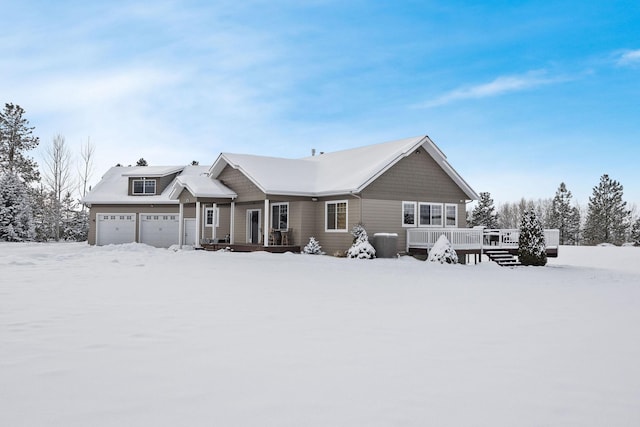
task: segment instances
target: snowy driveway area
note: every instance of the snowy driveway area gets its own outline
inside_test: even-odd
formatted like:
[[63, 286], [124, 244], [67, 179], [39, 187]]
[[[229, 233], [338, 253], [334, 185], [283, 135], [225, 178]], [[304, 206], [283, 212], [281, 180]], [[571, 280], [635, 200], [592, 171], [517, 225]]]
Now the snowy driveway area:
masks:
[[489, 262], [466, 266], [433, 265], [406, 257], [396, 260], [346, 260], [326, 256], [222, 253], [157, 249], [137, 244], [91, 248], [85, 244], [0, 244], [0, 426], [8, 426], [474, 426], [640, 426], [640, 248], [560, 248], [560, 256], [545, 267], [502, 268]]

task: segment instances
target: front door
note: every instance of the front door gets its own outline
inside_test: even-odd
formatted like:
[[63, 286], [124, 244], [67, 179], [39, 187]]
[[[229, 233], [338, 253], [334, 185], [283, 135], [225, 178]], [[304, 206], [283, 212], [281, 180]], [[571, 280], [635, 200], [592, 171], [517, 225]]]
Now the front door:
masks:
[[252, 209], [247, 211], [247, 243], [258, 244], [260, 241], [260, 235], [261, 211], [258, 209]]

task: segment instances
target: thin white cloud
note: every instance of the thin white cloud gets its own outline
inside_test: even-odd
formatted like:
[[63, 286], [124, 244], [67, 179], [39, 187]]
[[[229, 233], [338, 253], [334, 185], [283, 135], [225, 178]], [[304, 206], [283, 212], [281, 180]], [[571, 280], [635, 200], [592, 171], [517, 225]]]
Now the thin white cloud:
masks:
[[566, 78], [556, 77], [548, 77], [545, 72], [537, 71], [533, 71], [522, 75], [501, 76], [488, 83], [479, 84], [474, 86], [460, 87], [419, 105], [417, 107], [428, 108], [448, 104], [457, 101], [468, 99], [478, 99], [498, 96], [503, 94], [525, 90], [544, 85], [556, 83], [567, 80]]
[[640, 49], [635, 50], [627, 51], [621, 54], [616, 63], [621, 66], [626, 66], [631, 65], [640, 64]]

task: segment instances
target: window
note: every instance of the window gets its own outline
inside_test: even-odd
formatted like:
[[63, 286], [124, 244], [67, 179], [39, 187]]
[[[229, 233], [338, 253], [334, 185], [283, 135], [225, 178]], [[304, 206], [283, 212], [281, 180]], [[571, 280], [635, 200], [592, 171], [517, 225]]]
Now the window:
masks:
[[442, 212], [442, 204], [428, 203], [419, 203], [419, 226], [425, 226], [442, 227], [443, 223]]
[[205, 208], [205, 226], [208, 227], [219, 227], [219, 208], [207, 207], [209, 208]]
[[402, 224], [403, 226], [407, 227], [416, 226], [416, 202], [402, 202], [402, 217], [403, 215]]
[[326, 202], [326, 214], [325, 231], [337, 231], [344, 232], [348, 231], [347, 228], [348, 221], [347, 214], [348, 201], [333, 201], [331, 202]]
[[156, 180], [152, 179], [138, 179], [133, 181], [133, 195], [156, 195]]
[[271, 228], [274, 230], [284, 231], [288, 230], [288, 211], [289, 203], [272, 203], [271, 222]]
[[453, 204], [446, 204], [445, 207], [445, 226], [448, 227], [457, 227], [457, 205]]

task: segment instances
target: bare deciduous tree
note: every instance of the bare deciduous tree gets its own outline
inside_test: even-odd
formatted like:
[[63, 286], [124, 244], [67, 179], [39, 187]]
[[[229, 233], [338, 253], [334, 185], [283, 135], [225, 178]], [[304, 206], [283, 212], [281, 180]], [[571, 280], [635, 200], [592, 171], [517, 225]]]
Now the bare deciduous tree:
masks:
[[94, 158], [95, 146], [90, 142], [90, 138], [88, 138], [86, 143], [81, 146], [81, 153], [80, 151], [81, 162], [78, 167], [79, 181], [79, 190], [81, 198], [84, 198], [89, 188], [89, 184], [94, 172]]
[[60, 231], [62, 219], [62, 202], [65, 195], [74, 185], [71, 176], [71, 154], [62, 135], [58, 135], [53, 138], [52, 144], [46, 149], [44, 161], [46, 166], [45, 175], [45, 182], [51, 193], [53, 208], [53, 220], [54, 236], [55, 240], [59, 240], [61, 235]]

